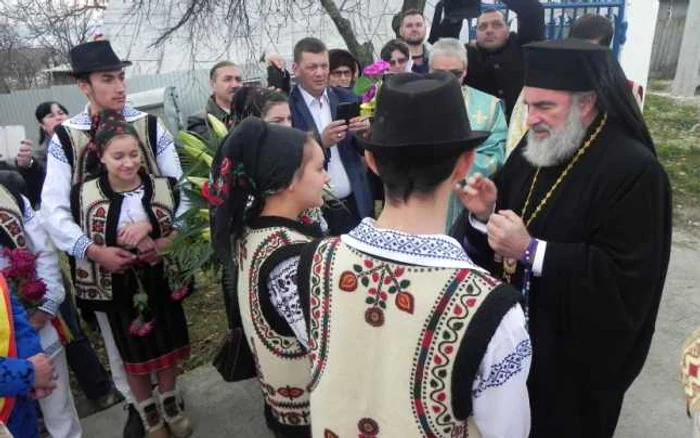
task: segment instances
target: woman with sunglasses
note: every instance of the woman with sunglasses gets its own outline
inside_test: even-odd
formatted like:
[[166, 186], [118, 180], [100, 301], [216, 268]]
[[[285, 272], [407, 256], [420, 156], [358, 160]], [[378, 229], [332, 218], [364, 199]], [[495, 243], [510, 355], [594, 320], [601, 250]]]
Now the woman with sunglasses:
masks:
[[390, 68], [387, 74], [391, 74], [409, 72], [411, 71], [412, 63], [408, 45], [403, 41], [399, 39], [393, 39], [384, 45], [380, 53], [380, 58], [390, 64]]

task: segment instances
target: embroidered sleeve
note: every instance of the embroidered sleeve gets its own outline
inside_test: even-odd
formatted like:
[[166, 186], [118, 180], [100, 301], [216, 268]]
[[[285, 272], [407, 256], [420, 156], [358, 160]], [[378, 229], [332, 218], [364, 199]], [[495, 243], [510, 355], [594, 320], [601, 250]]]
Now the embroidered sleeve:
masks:
[[157, 155], [161, 155], [165, 151], [170, 148], [174, 148], [174, 141], [172, 136], [167, 129], [164, 128], [159, 121], [157, 125], [157, 131], [156, 135], [157, 137], [157, 144], [156, 151]]
[[83, 235], [76, 241], [70, 253], [73, 256], [79, 259], [83, 260], [87, 258], [87, 249], [93, 242], [87, 235]]
[[50, 141], [48, 147], [48, 154], [54, 158], [66, 164], [70, 164], [69, 163], [62, 146], [58, 141], [58, 138], [55, 134]]
[[36, 216], [35, 212], [32, 207], [30, 201], [23, 195], [21, 195], [24, 204], [23, 209], [23, 223], [25, 227], [29, 224], [34, 220]]
[[[183, 173], [172, 135], [159, 122], [157, 126], [157, 152], [156, 161], [159, 169], [162, 175], [180, 180], [183, 175]], [[178, 212], [184, 212], [189, 209], [190, 203], [186, 193], [181, 191], [180, 205], [179, 203]], [[184, 221], [176, 219], [173, 224], [174, 228], [181, 230], [185, 224]]]
[[47, 313], [55, 316], [58, 311], [58, 308], [65, 298], [65, 293], [62, 280], [58, 256], [39, 220], [35, 219], [36, 215], [32, 209], [28, 199], [23, 196], [25, 217], [29, 217], [29, 220], [25, 219], [24, 225], [28, 248], [37, 258], [36, 263], [36, 271], [37, 277], [43, 281], [47, 287], [47, 291], [44, 300], [39, 308]]
[[516, 305], [504, 317], [489, 344], [474, 381], [472, 394], [474, 417], [475, 422], [484, 436], [497, 437], [528, 437], [530, 429], [530, 407], [526, 383], [531, 363], [532, 349], [529, 336], [525, 327], [525, 317], [520, 306]]
[[[74, 222], [70, 206], [71, 174], [71, 167], [68, 163], [57, 158], [53, 154], [48, 154], [46, 176], [41, 195], [42, 202], [40, 219], [46, 231], [58, 249], [72, 255], [76, 255], [75, 249], [86, 248], [83, 242], [87, 239], [79, 225]], [[58, 139], [55, 134], [51, 141], [61, 147]]]
[[306, 325], [299, 298], [297, 287], [297, 270], [300, 257], [292, 257], [282, 262], [273, 269], [270, 274], [267, 283], [268, 290], [270, 294], [271, 302], [280, 316], [285, 319], [292, 329], [300, 343], [306, 348], [308, 347], [308, 337]]

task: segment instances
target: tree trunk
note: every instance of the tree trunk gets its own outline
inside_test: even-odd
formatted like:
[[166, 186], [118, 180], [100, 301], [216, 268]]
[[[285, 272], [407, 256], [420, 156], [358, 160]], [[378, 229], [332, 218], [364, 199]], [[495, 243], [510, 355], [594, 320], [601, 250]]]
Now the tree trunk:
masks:
[[676, 75], [673, 82], [671, 92], [675, 95], [687, 97], [695, 96], [700, 87], [700, 0], [690, 0], [688, 8]]
[[356, 37], [350, 21], [342, 16], [340, 11], [333, 0], [321, 0], [322, 5], [333, 22], [346, 44], [349, 50], [358, 60], [364, 66], [373, 63], [374, 48], [371, 41], [360, 43]]

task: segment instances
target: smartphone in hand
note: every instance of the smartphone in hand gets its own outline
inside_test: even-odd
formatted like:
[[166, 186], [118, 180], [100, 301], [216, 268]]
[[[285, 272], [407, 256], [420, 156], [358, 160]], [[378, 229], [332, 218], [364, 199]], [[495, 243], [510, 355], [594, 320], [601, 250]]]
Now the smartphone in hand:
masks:
[[357, 102], [340, 102], [337, 107], [336, 116], [334, 120], [344, 120], [347, 124], [353, 118], [360, 116], [360, 104]]

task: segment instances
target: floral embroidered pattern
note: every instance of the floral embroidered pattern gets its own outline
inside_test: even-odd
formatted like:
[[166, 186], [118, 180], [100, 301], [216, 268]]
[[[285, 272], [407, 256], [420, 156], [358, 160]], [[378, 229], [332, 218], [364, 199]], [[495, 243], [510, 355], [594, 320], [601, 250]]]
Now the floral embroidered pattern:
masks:
[[377, 438], [379, 433], [379, 427], [378, 423], [374, 420], [369, 418], [362, 418], [358, 423], [358, 427], [359, 433], [358, 438]]
[[459, 345], [471, 317], [485, 295], [483, 292], [491, 288], [484, 277], [466, 268], [456, 272], [440, 294], [422, 331], [420, 344], [415, 353], [411, 379], [412, 408], [422, 436], [454, 436], [453, 431], [464, 430], [465, 424], [453, 417], [451, 406], [451, 375]]
[[388, 263], [377, 263], [367, 257], [362, 263], [353, 265], [353, 271], [345, 271], [340, 275], [339, 288], [346, 292], [354, 292], [357, 288], [358, 279], [362, 286], [368, 289], [368, 297], [364, 300], [370, 307], [365, 313], [365, 322], [374, 327], [381, 327], [384, 323], [384, 314], [389, 296], [393, 296], [395, 306], [401, 311], [412, 314], [414, 310], [414, 296], [406, 290], [411, 284], [408, 279], [401, 279], [405, 272], [405, 268], [400, 266], [392, 268]]
[[14, 212], [8, 209], [0, 208], [0, 227], [6, 232], [8, 236], [15, 244], [19, 248], [24, 248], [26, 245], [26, 240], [21, 222], [19, 216]]
[[166, 206], [153, 202], [152, 205], [152, 209], [160, 226], [163, 235], [167, 235], [171, 232], [173, 227], [172, 220], [173, 214], [171, 210]]
[[490, 369], [487, 376], [480, 378], [477, 376], [478, 385], [473, 392], [473, 397], [477, 398], [482, 395], [486, 389], [503, 385], [514, 376], [522, 371], [525, 359], [532, 355], [532, 348], [530, 340], [526, 339], [519, 343], [516, 347], [515, 351], [509, 354], [501, 361], [493, 365]]

